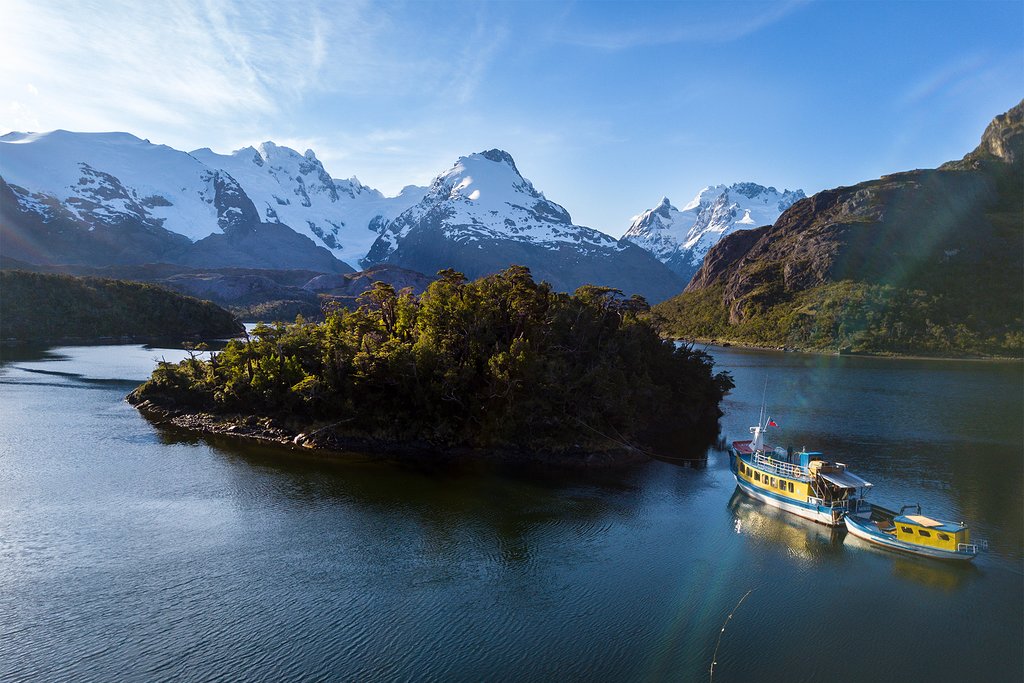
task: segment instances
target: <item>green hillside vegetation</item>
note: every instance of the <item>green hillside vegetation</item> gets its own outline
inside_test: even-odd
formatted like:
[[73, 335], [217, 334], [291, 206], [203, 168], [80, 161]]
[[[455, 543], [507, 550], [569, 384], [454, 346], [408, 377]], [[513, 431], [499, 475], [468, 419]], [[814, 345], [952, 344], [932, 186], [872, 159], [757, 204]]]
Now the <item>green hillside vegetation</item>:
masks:
[[975, 151], [938, 169], [909, 171], [818, 193], [791, 206], [773, 225], [726, 235], [708, 254], [684, 293], [655, 307], [664, 333], [678, 337], [826, 351], [847, 350], [861, 353], [1024, 357], [1024, 101], [991, 122]]
[[547, 283], [535, 283], [527, 267], [517, 266], [468, 283], [462, 274], [447, 269], [419, 298], [380, 282], [364, 295], [365, 303], [356, 310], [334, 309], [321, 324], [298, 321], [254, 328], [250, 342], [233, 341], [207, 361], [192, 357], [179, 364], [162, 363], [129, 400], [180, 412], [208, 411], [216, 415], [267, 416], [298, 429], [330, 424], [335, 433], [391, 441], [480, 448], [505, 448], [550, 451], [585, 448], [592, 451], [653, 442], [667, 428], [716, 432], [719, 402], [732, 383], [726, 374], [713, 375], [711, 358], [702, 352], [664, 342], [653, 327], [646, 302], [638, 297], [624, 299], [617, 290], [584, 285], [573, 295], [555, 293]]
[[184, 296], [156, 286], [119, 280], [6, 270], [0, 272], [0, 338], [24, 341], [69, 339], [82, 340], [115, 337], [186, 339], [232, 336], [243, 332], [243, 328], [229, 312], [211, 303]]
[[[730, 325], [721, 285], [685, 293], [656, 307], [664, 333], [681, 338], [822, 351], [882, 354], [917, 354], [943, 356], [1024, 356], [1024, 326], [1019, 315], [1014, 320], [1012, 308], [1008, 313], [1013, 324], [998, 326], [986, 325], [981, 321], [1008, 318], [989, 314], [962, 301], [955, 301], [923, 291], [845, 280], [782, 296], [770, 305], [763, 305], [738, 323]], [[978, 302], [982, 308], [1005, 305], [1006, 300]]]

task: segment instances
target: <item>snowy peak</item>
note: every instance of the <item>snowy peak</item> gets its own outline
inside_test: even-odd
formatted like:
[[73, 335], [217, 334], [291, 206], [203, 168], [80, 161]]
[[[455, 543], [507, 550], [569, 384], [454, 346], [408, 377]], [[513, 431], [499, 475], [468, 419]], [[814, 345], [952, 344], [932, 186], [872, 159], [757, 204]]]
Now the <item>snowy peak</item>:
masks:
[[302, 154], [288, 147], [266, 141], [255, 147], [247, 147], [225, 155], [215, 153], [208, 149], [195, 150], [192, 155], [208, 166], [228, 172], [241, 184], [252, 199], [262, 220], [266, 222], [284, 224], [330, 250], [340, 259], [355, 263], [364, 257], [377, 237], [376, 226], [382, 221], [392, 218], [419, 200], [425, 190], [417, 188], [395, 198], [388, 198], [378, 191], [364, 185], [354, 176], [345, 181], [333, 179], [311, 149]]
[[[535, 202], [544, 199], [533, 185], [520, 174], [511, 155], [501, 150], [494, 149], [460, 157], [452, 168], [436, 177], [427, 194], [433, 201], [451, 201], [474, 204], [487, 210], [502, 210], [504, 206]], [[563, 208], [559, 207], [555, 213], [560, 216], [564, 214], [565, 222], [572, 222]]]
[[696, 271], [708, 250], [722, 237], [734, 231], [772, 224], [791, 205], [806, 195], [800, 190], [779, 192], [776, 188], [749, 182], [728, 185], [709, 185], [700, 190], [695, 197], [679, 211], [665, 197], [656, 207], [634, 217], [623, 239], [647, 250], [681, 276], [688, 278]]
[[243, 176], [254, 168], [270, 175], [286, 190], [288, 201], [296, 200], [306, 209], [313, 205], [313, 197], [319, 195], [329, 202], [338, 202], [338, 189], [311, 149], [302, 154], [290, 148], [281, 146], [267, 140], [255, 148], [250, 146], [226, 155], [220, 155], [206, 149], [192, 151], [192, 155], [209, 166], [225, 169]]
[[443, 234], [445, 238], [461, 243], [475, 242], [483, 240], [506, 240], [544, 245], [550, 249], [557, 249], [559, 244], [615, 246], [616, 240], [593, 229], [573, 225], [568, 210], [547, 199], [519, 171], [511, 155], [503, 150], [493, 149], [458, 158], [451, 168], [436, 177], [420, 201], [386, 224], [366, 259], [360, 262], [365, 266], [386, 261], [398, 249], [400, 244], [415, 228], [428, 225]]
[[683, 282], [648, 253], [588, 227], [574, 225], [568, 211], [545, 197], [520, 173], [512, 156], [503, 150], [493, 149], [457, 158], [451, 168], [436, 177], [422, 199], [386, 224], [361, 266], [388, 263], [428, 273], [452, 267], [472, 278], [496, 272], [513, 264], [529, 266], [535, 278], [549, 282], [557, 289], [569, 292], [586, 283], [616, 287], [629, 294], [639, 292], [656, 302], [678, 291]]
[[672, 205], [668, 197], [663, 197], [656, 207], [645, 212], [639, 216], [634, 216], [631, 222], [636, 223], [642, 216], [647, 215], [649, 220], [655, 220], [653, 217], [655, 216], [660, 219], [670, 219], [673, 212], [678, 212], [678, 209]]
[[77, 133], [59, 130], [46, 133], [10, 133], [0, 137], [0, 176], [11, 189], [20, 208], [51, 222], [58, 214], [88, 231], [96, 226], [129, 223], [186, 236], [193, 243], [224, 231], [263, 222], [284, 226], [331, 251], [336, 258], [356, 262], [365, 255], [377, 236], [377, 226], [419, 201], [426, 189], [409, 187], [399, 197], [389, 198], [353, 178], [334, 181], [312, 149], [303, 153], [268, 141], [221, 155], [206, 147], [187, 153], [124, 133]]
[[53, 218], [55, 204], [72, 219], [87, 224], [137, 222], [183, 235], [193, 241], [220, 231], [221, 216], [216, 203], [216, 184], [213, 172], [189, 154], [124, 133], [76, 133], [59, 130], [46, 133], [11, 133], [0, 138], [0, 176], [12, 187], [20, 206], [47, 218]]

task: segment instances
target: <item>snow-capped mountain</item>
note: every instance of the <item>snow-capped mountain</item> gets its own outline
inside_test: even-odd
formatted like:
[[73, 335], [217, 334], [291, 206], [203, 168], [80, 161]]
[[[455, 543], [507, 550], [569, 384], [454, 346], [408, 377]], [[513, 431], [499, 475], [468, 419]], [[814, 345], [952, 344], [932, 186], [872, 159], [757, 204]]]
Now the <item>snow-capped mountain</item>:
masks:
[[20, 204], [45, 216], [53, 216], [58, 204], [76, 219], [90, 224], [135, 221], [165, 229], [194, 241], [220, 230], [218, 223], [222, 217], [215, 206], [215, 181], [219, 177], [234, 189], [237, 185], [229, 177], [221, 176], [189, 155], [163, 145], [154, 145], [125, 133], [76, 133], [59, 130], [48, 133], [11, 133], [0, 137], [0, 174], [9, 185], [16, 186]]
[[686, 283], [640, 247], [573, 223], [567, 210], [548, 199], [520, 174], [511, 156], [497, 149], [462, 157], [427, 188], [408, 187], [397, 197], [386, 197], [355, 179], [334, 180], [310, 149], [303, 154], [269, 142], [222, 155], [205, 148], [188, 153], [122, 133], [52, 133], [11, 133], [0, 137], [0, 249], [5, 257], [30, 263], [102, 266], [122, 264], [164, 263], [195, 267], [235, 267], [350, 272], [351, 266], [389, 263], [426, 273], [452, 267], [473, 278], [521, 263], [562, 291], [587, 283], [617, 287], [628, 294], [643, 293], [652, 303], [680, 292]]
[[344, 258], [354, 263], [364, 256], [377, 235], [369, 225], [394, 216], [420, 199], [425, 188], [408, 188], [397, 198], [388, 198], [353, 179], [341, 181], [332, 179], [310, 149], [304, 155], [269, 142], [224, 156], [203, 148], [190, 154], [123, 133], [76, 133], [60, 130], [47, 133], [11, 133], [0, 137], [0, 207], [6, 255], [34, 262], [103, 264], [157, 261], [187, 265], [238, 266], [276, 268], [310, 268], [328, 272], [350, 272]]
[[704, 187], [693, 200], [681, 209], [675, 207], [664, 197], [658, 206], [634, 217], [622, 239], [644, 248], [687, 281], [696, 272], [708, 250], [724, 236], [735, 231], [773, 224], [782, 212], [806, 195], [800, 190], [779, 192], [775, 187], [766, 187], [753, 183], [739, 183], [728, 186], [722, 185]]
[[354, 265], [364, 258], [379, 234], [374, 228], [380, 221], [389, 220], [419, 201], [426, 189], [408, 185], [398, 197], [385, 197], [381, 192], [364, 185], [355, 177], [345, 180], [332, 179], [311, 149], [301, 154], [289, 148], [265, 142], [256, 147], [247, 147], [227, 155], [217, 154], [206, 148], [193, 151], [190, 155], [210, 167], [225, 171], [238, 181], [257, 207], [261, 220], [270, 223], [283, 223], [333, 252], [336, 257]]
[[428, 273], [450, 266], [472, 277], [494, 272], [515, 263], [529, 266], [537, 279], [550, 281], [557, 289], [570, 290], [587, 283], [617, 287], [627, 293], [641, 293], [656, 302], [678, 291], [681, 280], [641, 249], [590, 228], [574, 225], [567, 210], [544, 197], [519, 171], [509, 153], [494, 149], [459, 158], [452, 168], [436, 177], [422, 200], [385, 224], [362, 265], [385, 262]]

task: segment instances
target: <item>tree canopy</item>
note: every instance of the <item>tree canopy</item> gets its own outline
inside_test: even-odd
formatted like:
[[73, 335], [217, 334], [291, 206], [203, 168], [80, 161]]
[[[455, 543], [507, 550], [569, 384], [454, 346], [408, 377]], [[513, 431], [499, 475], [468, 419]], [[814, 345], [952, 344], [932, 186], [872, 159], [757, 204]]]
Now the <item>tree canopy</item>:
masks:
[[709, 355], [661, 340], [650, 321], [648, 304], [641, 297], [625, 298], [619, 290], [585, 285], [572, 295], [554, 292], [547, 283], [535, 283], [527, 267], [516, 266], [469, 283], [461, 273], [445, 269], [420, 297], [379, 282], [364, 294], [357, 310], [328, 310], [325, 322], [314, 324], [299, 318], [293, 324], [257, 325], [248, 341], [233, 341], [207, 361], [192, 357], [179, 364], [162, 363], [137, 393], [138, 400], [222, 414], [257, 414], [310, 423], [336, 423], [343, 432], [397, 441], [415, 441], [439, 445], [536, 449], [603, 448], [640, 443], [665, 425], [693, 428], [717, 424], [719, 401], [732, 384], [726, 373], [713, 374]]
[[183, 339], [236, 335], [244, 328], [229, 312], [210, 302], [196, 299], [154, 285], [113, 279], [4, 270], [0, 274], [0, 337], [22, 340], [87, 339], [128, 336], [133, 337]]

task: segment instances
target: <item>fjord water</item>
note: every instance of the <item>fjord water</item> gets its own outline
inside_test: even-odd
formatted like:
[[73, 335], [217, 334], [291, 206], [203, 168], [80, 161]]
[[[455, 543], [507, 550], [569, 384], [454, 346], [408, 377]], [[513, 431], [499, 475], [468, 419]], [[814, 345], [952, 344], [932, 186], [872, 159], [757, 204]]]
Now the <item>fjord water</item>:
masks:
[[[779, 430], [774, 442], [824, 450], [876, 485], [872, 499], [893, 505], [920, 502], [926, 514], [970, 522], [977, 537], [989, 539], [992, 549], [967, 568], [883, 553], [825, 527], [782, 514], [736, 494], [726, 452], [712, 449], [705, 468], [691, 469], [660, 461], [623, 472], [595, 474], [496, 471], [485, 467], [438, 468], [382, 461], [366, 456], [330, 460], [277, 448], [164, 431], [150, 424], [122, 399], [162, 358], [181, 358], [183, 352], [130, 345], [6, 352], [0, 368], [0, 680], [616, 680], [705, 680], [717, 645], [716, 681], [1018, 680], [1024, 664], [1022, 540], [1023, 376], [1020, 364], [875, 359], [714, 350], [719, 369], [731, 370], [738, 386], [723, 405], [722, 436], [741, 439], [758, 414], [763, 390]], [[728, 615], [748, 590], [750, 594], [721, 631]]]

